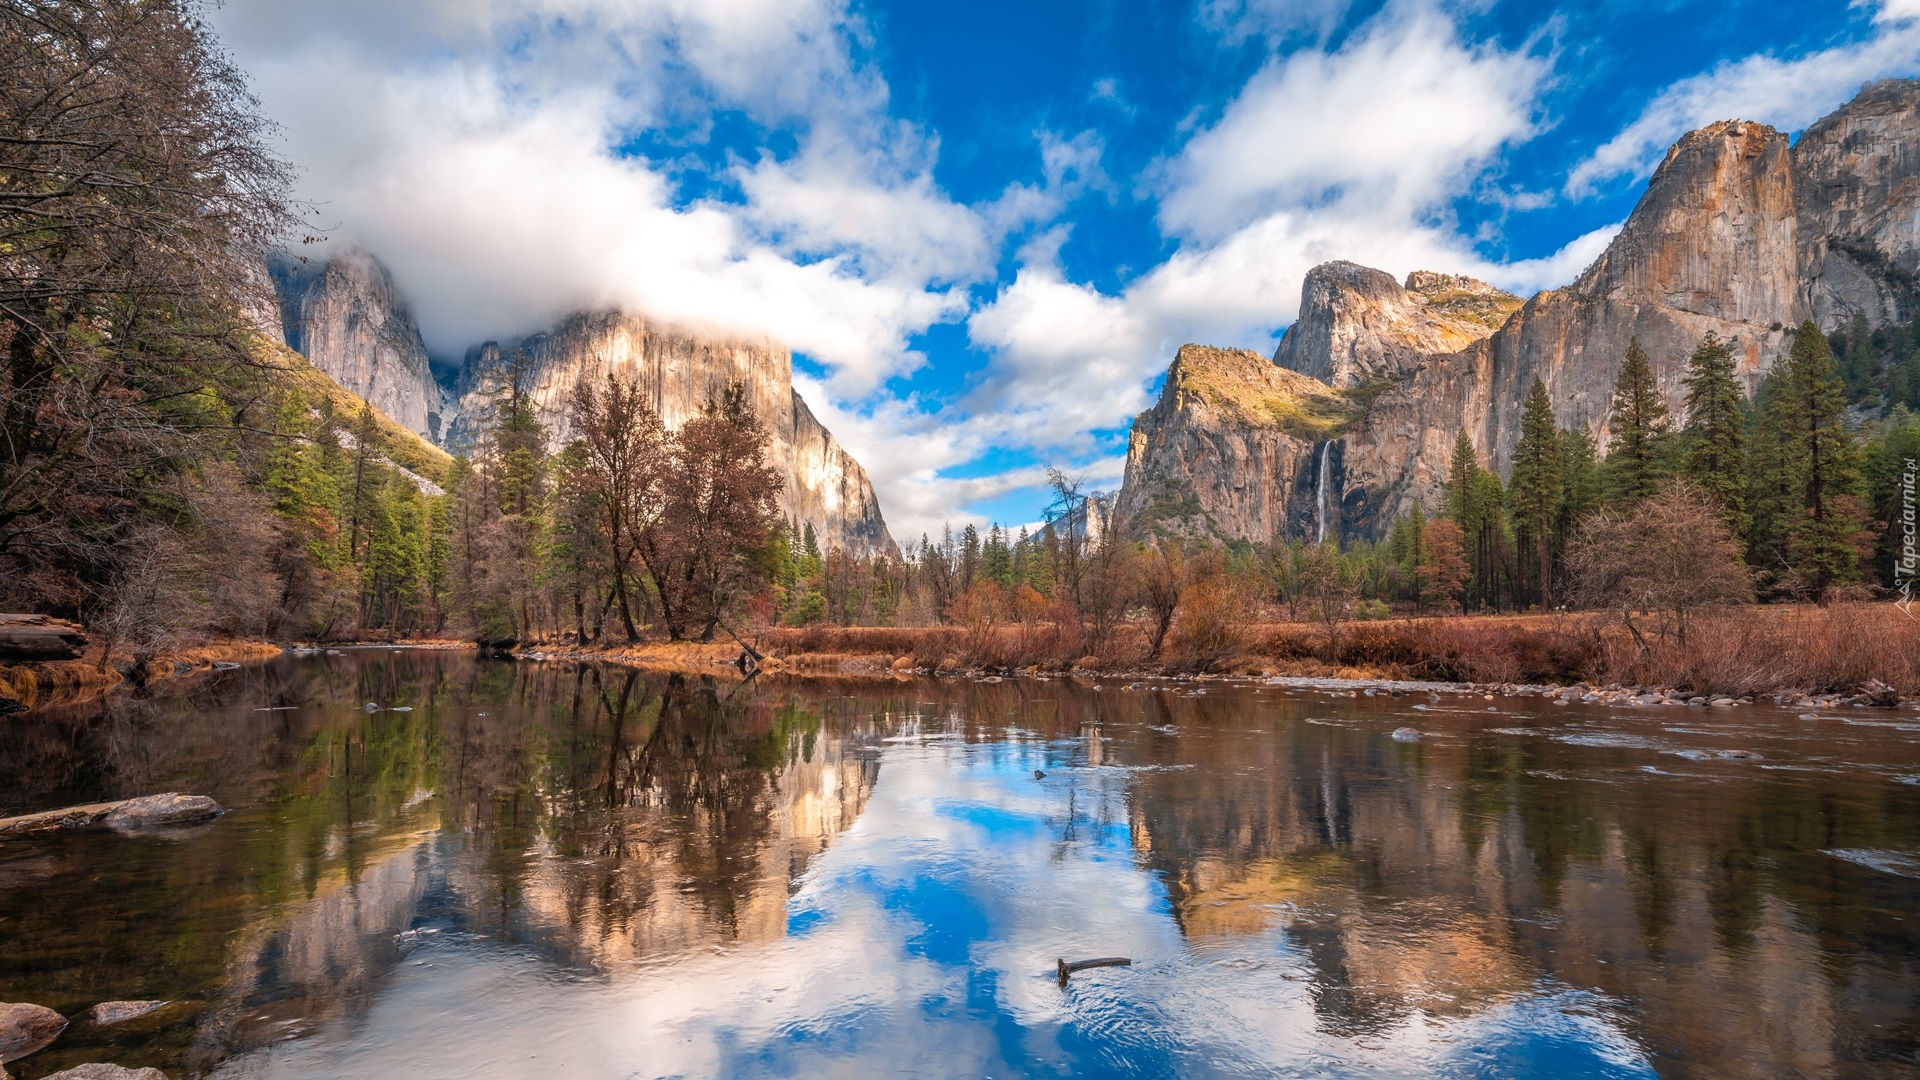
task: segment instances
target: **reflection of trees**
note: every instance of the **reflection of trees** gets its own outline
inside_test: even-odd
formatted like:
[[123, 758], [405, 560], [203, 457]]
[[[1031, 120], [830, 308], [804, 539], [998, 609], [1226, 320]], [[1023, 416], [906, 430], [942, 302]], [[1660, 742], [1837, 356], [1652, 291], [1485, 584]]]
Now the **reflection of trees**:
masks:
[[1817, 1075], [1867, 1071], [1874, 1054], [1911, 1053], [1920, 1033], [1888, 1017], [1920, 989], [1920, 946], [1896, 913], [1913, 909], [1913, 883], [1863, 872], [1808, 849], [1920, 846], [1920, 800], [1872, 776], [1751, 772], [1698, 781], [1644, 775], [1641, 755], [1525, 737], [1403, 745], [1386, 742], [1377, 716], [1366, 730], [1292, 722], [1303, 716], [1367, 715], [1372, 703], [1293, 705], [1256, 714], [1265, 736], [1204, 739], [1162, 736], [1146, 725], [1253, 727], [1255, 720], [1212, 698], [1196, 701], [1170, 696], [1140, 704], [1141, 722], [1114, 754], [1119, 760], [1162, 759], [1200, 767], [1143, 776], [1133, 786], [1135, 835], [1142, 862], [1165, 881], [1176, 921], [1195, 939], [1277, 934], [1291, 943], [1309, 970], [1316, 1009], [1327, 1030], [1352, 1034], [1389, 1028], [1416, 1009], [1433, 1015], [1470, 1014], [1529, 990], [1539, 979], [1605, 991], [1633, 1004], [1630, 1021], [1670, 1075]]
[[[863, 749], [871, 723], [823, 727], [821, 713], [790, 693], [614, 670], [562, 668], [401, 651], [318, 658], [244, 671], [189, 698], [124, 699], [0, 726], [0, 775], [25, 809], [174, 788], [207, 792], [242, 811], [193, 841], [191, 860], [168, 845], [85, 833], [0, 849], [0, 983], [13, 1000], [43, 1000], [72, 1013], [111, 996], [201, 1000], [152, 1045], [159, 1063], [206, 1068], [235, 1051], [347, 1016], [362, 1007], [403, 954], [404, 931], [417, 926], [475, 931], [534, 946], [564, 964], [622, 966], [665, 950], [782, 934], [791, 879], [861, 810], [878, 765]], [[80, 1035], [66, 1040], [77, 1061], [98, 1050]], [[412, 711], [362, 711], [368, 701]]]
[[[1723, 772], [1719, 781], [1643, 777], [1644, 755], [1514, 736], [1390, 744], [1391, 703], [1091, 691], [1068, 681], [746, 684], [401, 652], [327, 658], [240, 672], [191, 701], [155, 698], [12, 719], [0, 728], [0, 790], [27, 808], [180, 786], [248, 809], [197, 839], [189, 861], [164, 845], [83, 834], [0, 848], [0, 999], [37, 999], [71, 1012], [109, 997], [217, 998], [170, 1039], [178, 1063], [197, 1023], [199, 1064], [303, 1025], [354, 1014], [404, 954], [395, 936], [414, 927], [472, 931], [528, 945], [561, 963], [605, 971], [687, 948], [781, 935], [793, 881], [860, 811], [877, 775], [876, 739], [916, 727], [1043, 745], [1051, 765], [1190, 765], [1127, 774], [1126, 786], [1055, 774], [1071, 790], [1056, 857], [1070, 860], [1087, 825], [1126, 822], [1141, 866], [1161, 879], [1181, 932], [1217, 951], [1244, 940], [1284, 941], [1304, 967], [1321, 1024], [1343, 1034], [1389, 1031], [1414, 1014], [1467, 1017], [1551, 980], [1615, 994], [1671, 1075], [1846, 1074], [1914, 1052], [1911, 1003], [1920, 984], [1913, 883], [1803, 852], [1820, 848], [1920, 848], [1920, 792], [1863, 773]], [[412, 713], [361, 712], [367, 700], [412, 705]], [[1307, 725], [1305, 717], [1367, 720], [1364, 726]]]

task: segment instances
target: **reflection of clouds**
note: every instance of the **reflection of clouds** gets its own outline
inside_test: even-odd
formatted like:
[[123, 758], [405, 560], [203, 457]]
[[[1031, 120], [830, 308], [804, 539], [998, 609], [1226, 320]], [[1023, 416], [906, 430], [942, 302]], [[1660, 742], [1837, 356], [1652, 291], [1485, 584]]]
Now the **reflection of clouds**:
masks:
[[[1473, 1051], [1557, 1052], [1559, 1060], [1650, 1074], [1627, 1036], [1596, 1007], [1562, 1009], [1558, 991], [1537, 992], [1475, 934], [1488, 927], [1474, 919], [1429, 941], [1402, 933], [1354, 956], [1361, 977], [1443, 1000], [1359, 1041], [1320, 1030], [1303, 960], [1277, 931], [1190, 950], [1168, 916], [1166, 894], [1130, 857], [1123, 770], [1052, 768], [1040, 747], [1015, 743], [895, 745], [884, 757], [883, 777], [858, 824], [814, 867], [793, 900], [797, 936], [774, 948], [690, 960], [650, 974], [620, 992], [633, 1023], [608, 1042], [613, 1059], [645, 1075], [1001, 1073], [1048, 1065], [1155, 1072], [1264, 1074], [1312, 1069], [1409, 1075], [1478, 1069]], [[1064, 994], [1051, 979], [1053, 959], [1131, 954], [1133, 969], [1081, 975]], [[1029, 780], [1034, 767], [1049, 768], [1045, 782]], [[959, 948], [932, 939], [960, 935]], [[1477, 1014], [1464, 1000], [1481, 992]]]
[[[450, 1075], [602, 1076], [1127, 1073], [1146, 1075], [1652, 1075], [1642, 1047], [1656, 1047], [1708, 1075], [1844, 1072], [1835, 1031], [1861, 1003], [1905, 1001], [1870, 970], [1848, 986], [1822, 977], [1824, 954], [1806, 912], [1737, 877], [1702, 834], [1675, 825], [1661, 854], [1636, 849], [1633, 813], [1655, 788], [1542, 784], [1518, 757], [1468, 798], [1468, 744], [1398, 749], [1382, 733], [1287, 726], [1235, 729], [1227, 701], [1175, 702], [1176, 715], [1115, 715], [1103, 735], [1041, 689], [1000, 686], [988, 707], [922, 702], [936, 720], [891, 722], [856, 741], [830, 721], [810, 758], [789, 753], [764, 788], [727, 785], [733, 813], [767, 822], [709, 838], [711, 861], [686, 864], [687, 820], [623, 817], [624, 863], [567, 850], [543, 830], [528, 849], [517, 924], [539, 954], [440, 938], [388, 972], [360, 1025], [250, 1059], [237, 1075], [335, 1076]], [[1136, 967], [1083, 973], [1064, 994], [1052, 980], [1053, 959], [1130, 954]], [[555, 959], [600, 971], [584, 981], [554, 970]], [[830, 708], [871, 717], [875, 703], [849, 699]], [[725, 933], [713, 923], [715, 898], [732, 903]], [[1138, 721], [1179, 721], [1171, 742]], [[632, 889], [611, 912], [598, 889]], [[1085, 767], [1101, 758], [1153, 767]], [[698, 885], [712, 866], [731, 876]], [[501, 872], [471, 861], [474, 877]]]
[[[1127, 807], [1133, 770], [1062, 766], [1063, 744], [927, 741], [892, 744], [860, 818], [811, 865], [786, 907], [788, 936], [742, 935], [731, 949], [695, 940], [607, 979], [573, 980], [522, 950], [436, 939], [412, 952], [356, 1029], [283, 1045], [234, 1064], [229, 1076], [368, 1077], [399, 1075], [603, 1076], [836, 1075], [1001, 1075], [1037, 1069], [1235, 1075], [1313, 1072], [1378, 1075], [1471, 1074], [1493, 1062], [1546, 1063], [1612, 1073], [1649, 1073], [1600, 1000], [1526, 985], [1503, 968], [1485, 1009], [1409, 1008], [1357, 1039], [1329, 1032], [1318, 1022], [1309, 962], [1282, 927], [1240, 927], [1189, 946], [1171, 917], [1168, 894], [1136, 861]], [[1409, 916], [1400, 933], [1348, 953], [1357, 978], [1386, 985], [1460, 978], [1438, 959], [1453, 951], [1464, 968], [1501, 966], [1473, 951], [1474, 922], [1426, 941], [1414, 933], [1428, 918]], [[1121, 953], [1136, 958], [1132, 969], [1083, 973], [1062, 993], [1050, 971], [1054, 958]], [[1233, 890], [1224, 880], [1188, 902]], [[1241, 880], [1255, 883], [1266, 869], [1250, 867]]]

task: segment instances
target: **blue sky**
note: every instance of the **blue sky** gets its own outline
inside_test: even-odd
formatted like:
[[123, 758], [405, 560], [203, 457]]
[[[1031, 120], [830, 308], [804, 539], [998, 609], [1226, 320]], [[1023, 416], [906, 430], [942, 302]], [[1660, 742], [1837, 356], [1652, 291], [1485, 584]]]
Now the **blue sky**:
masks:
[[1314, 263], [1344, 257], [1401, 274], [1421, 268], [1473, 273], [1523, 293], [1567, 282], [1605, 245], [1673, 138], [1702, 123], [1736, 116], [1797, 131], [1877, 77], [1920, 75], [1920, 0], [1874, 3], [1359, 3], [1240, 0], [903, 3], [815, 0], [346, 0], [325, 5], [233, 0], [212, 19], [255, 85], [336, 237], [361, 243], [391, 265], [436, 355], [539, 326], [570, 309], [608, 305], [791, 345], [808, 402], [870, 469], [895, 535], [904, 541], [951, 521], [1033, 521], [1046, 501], [1036, 482], [1047, 462], [1085, 473], [1093, 487], [1117, 487], [1131, 414], [1150, 405], [1173, 350], [1186, 340], [1270, 350], [1297, 307], [1301, 275]]

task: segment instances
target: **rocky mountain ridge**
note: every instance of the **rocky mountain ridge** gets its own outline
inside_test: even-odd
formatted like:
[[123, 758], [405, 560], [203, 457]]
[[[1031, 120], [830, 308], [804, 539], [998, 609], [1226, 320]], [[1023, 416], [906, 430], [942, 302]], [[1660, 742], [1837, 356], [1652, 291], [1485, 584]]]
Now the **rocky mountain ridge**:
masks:
[[[1220, 421], [1182, 400], [1171, 373], [1160, 405], [1136, 418], [1119, 508], [1138, 517], [1156, 506], [1192, 511], [1154, 519], [1155, 528], [1234, 540], [1306, 535], [1330, 521], [1333, 535], [1375, 535], [1417, 500], [1434, 506], [1458, 430], [1466, 429], [1490, 467], [1507, 475], [1526, 391], [1536, 376], [1546, 384], [1561, 425], [1584, 429], [1605, 445], [1611, 389], [1629, 340], [1639, 338], [1672, 409], [1681, 412], [1685, 359], [1709, 329], [1732, 343], [1749, 392], [1786, 347], [1794, 325], [1810, 317], [1829, 330], [1860, 312], [1874, 325], [1914, 317], [1916, 269], [1920, 269], [1920, 81], [1892, 80], [1874, 85], [1803, 133], [1798, 143], [1763, 123], [1724, 121], [1690, 133], [1673, 145], [1622, 229], [1592, 266], [1566, 287], [1541, 292], [1515, 308], [1492, 330], [1474, 338], [1470, 323], [1427, 310], [1432, 279], [1416, 272], [1403, 289], [1384, 273], [1344, 263], [1314, 268], [1303, 285], [1301, 315], [1283, 338], [1274, 361], [1347, 394], [1365, 386], [1376, 392], [1355, 407], [1353, 421], [1314, 440], [1281, 432], [1299, 446], [1264, 445], [1258, 454], [1204, 458], [1183, 469], [1172, 464], [1198, 428]], [[1269, 491], [1260, 500], [1229, 493], [1273, 462], [1285, 460], [1293, 470], [1265, 476]], [[1220, 428], [1214, 445], [1226, 447], [1253, 434]], [[1489, 296], [1484, 309], [1490, 322], [1502, 303]], [[1300, 505], [1332, 507], [1317, 518]], [[1472, 339], [1445, 349], [1453, 333]]]
[[792, 385], [792, 354], [772, 343], [696, 333], [619, 312], [575, 313], [528, 337], [473, 346], [445, 384], [436, 381], [419, 329], [386, 268], [365, 251], [350, 249], [318, 262], [285, 261], [270, 267], [280, 303], [281, 328], [286, 344], [343, 387], [437, 445], [452, 449], [468, 448], [477, 439], [506, 357], [525, 365], [527, 386], [556, 450], [569, 436], [567, 404], [575, 382], [617, 372], [639, 379], [668, 427], [678, 427], [731, 382], [743, 384], [771, 435], [770, 460], [785, 476], [781, 508], [801, 524], [811, 525], [823, 543], [861, 554], [896, 551], [867, 472], [817, 419]]

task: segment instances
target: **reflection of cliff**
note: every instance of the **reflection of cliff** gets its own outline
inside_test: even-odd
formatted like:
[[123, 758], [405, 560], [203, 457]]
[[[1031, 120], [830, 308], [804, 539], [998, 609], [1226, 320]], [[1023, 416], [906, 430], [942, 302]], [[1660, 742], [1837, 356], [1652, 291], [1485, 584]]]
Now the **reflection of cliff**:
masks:
[[606, 971], [689, 949], [781, 937], [791, 882], [861, 812], [878, 767], [847, 734], [823, 731], [817, 716], [786, 702], [748, 693], [730, 701], [712, 683], [502, 664], [476, 666], [465, 686], [430, 680], [441, 692], [429, 696], [390, 684], [390, 698], [365, 693], [403, 664], [366, 666], [345, 698], [418, 702], [411, 714], [382, 714], [316, 730], [295, 760], [290, 795], [266, 831], [263, 905], [237, 936], [217, 1001], [197, 1028], [192, 1060], [203, 1069], [235, 1053], [354, 1017], [421, 934], [473, 932], [524, 943], [561, 965]]
[[[1344, 728], [1281, 725], [1251, 754], [1242, 742], [1213, 761], [1215, 741], [1178, 740], [1177, 759], [1200, 767], [1145, 775], [1134, 787], [1133, 827], [1140, 860], [1165, 881], [1175, 918], [1191, 940], [1222, 940], [1274, 932], [1289, 941], [1309, 970], [1319, 1022], [1330, 1032], [1348, 1035], [1396, 1030], [1413, 1015], [1466, 1016], [1491, 1010], [1547, 985], [1596, 989], [1631, 1004], [1627, 1025], [1662, 1059], [1662, 1074], [1685, 1076], [1834, 1075], [1852, 1040], [1882, 1038], [1863, 1015], [1911, 980], [1900, 968], [1840, 972], [1813, 918], [1831, 917], [1830, 898], [1792, 904], [1789, 880], [1765, 880], [1758, 849], [1786, 838], [1741, 833], [1751, 807], [1714, 799], [1695, 785], [1628, 786], [1557, 778], [1546, 750], [1492, 758], [1457, 743], [1403, 747]], [[1783, 805], [1756, 791], [1744, 799], [1768, 798], [1784, 835], [1807, 806]], [[1209, 706], [1174, 702], [1176, 722], [1191, 725]], [[1748, 1004], [1731, 1023], [1726, 1002]]]

